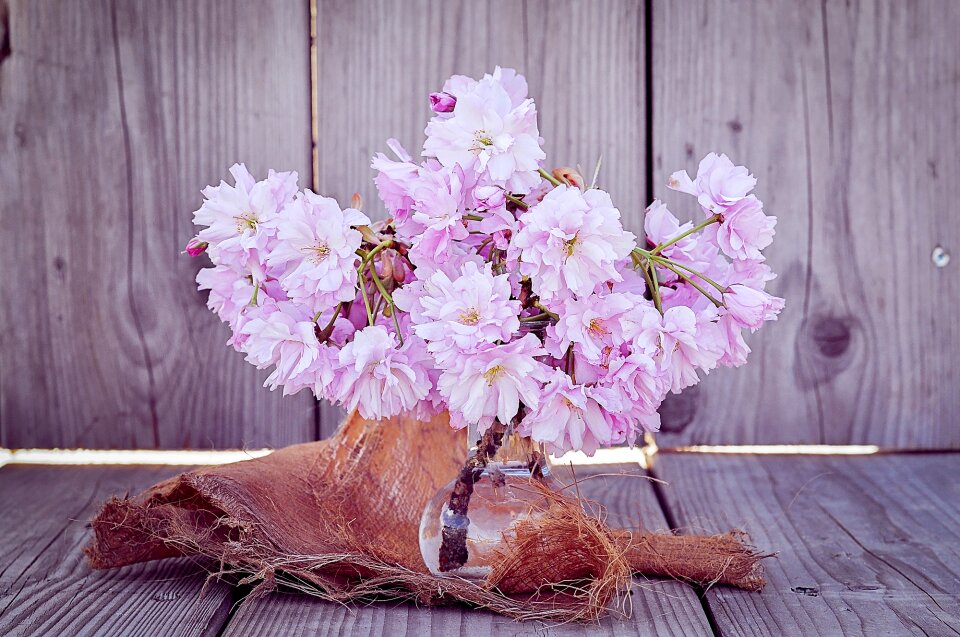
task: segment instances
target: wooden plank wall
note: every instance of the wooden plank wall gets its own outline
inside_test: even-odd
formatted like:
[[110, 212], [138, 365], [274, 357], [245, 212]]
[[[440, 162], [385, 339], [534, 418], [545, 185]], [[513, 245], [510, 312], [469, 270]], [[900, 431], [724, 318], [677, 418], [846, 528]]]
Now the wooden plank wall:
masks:
[[[937, 246], [960, 253], [960, 218], [950, 185], [960, 163], [960, 6], [951, 0], [781, 1], [653, 1], [654, 184], [659, 195], [669, 174], [680, 166], [695, 171], [697, 158], [716, 148], [752, 168], [759, 180], [758, 195], [779, 219], [777, 241], [770, 250], [770, 261], [780, 276], [772, 288], [789, 303], [778, 323], [765, 328], [748, 340], [754, 351], [747, 367], [720, 371], [666, 406], [661, 444], [710, 443], [860, 443], [902, 448], [960, 446], [960, 365], [960, 323], [954, 318], [960, 308], [959, 258], [939, 269], [930, 258]], [[680, 203], [681, 197], [665, 195], [667, 203]]]
[[7, 51], [0, 64], [0, 227], [0, 265], [4, 274], [0, 321], [0, 439], [6, 447], [223, 447], [281, 445], [315, 437], [315, 404], [306, 395], [285, 399], [259, 387], [265, 377], [224, 346], [230, 331], [208, 311], [192, 280], [202, 263], [180, 253], [193, 231], [191, 213], [201, 202], [200, 188], [227, 176], [226, 168], [239, 159], [261, 174], [269, 167], [295, 169], [310, 179], [309, 13], [303, 2], [135, 2], [15, 0], [5, 13]]
[[[359, 190], [373, 216], [379, 213], [368, 160], [392, 135], [416, 153], [428, 114], [425, 97], [451, 73], [479, 74], [499, 63], [527, 74], [551, 162], [591, 166], [603, 154], [602, 186], [612, 192], [632, 230], [638, 230], [649, 187], [683, 214], [682, 200], [665, 190], [665, 177], [711, 150], [726, 151], [760, 178], [759, 195], [780, 219], [779, 240], [769, 255], [780, 276], [772, 288], [789, 300], [781, 321], [751, 337], [752, 364], [712, 374], [701, 386], [667, 402], [660, 445], [700, 443], [873, 443], [891, 447], [947, 447], [960, 445], [958, 375], [957, 260], [940, 269], [930, 259], [935, 247], [958, 250], [960, 238], [948, 180], [960, 171], [957, 149], [960, 135], [960, 8], [951, 0], [792, 1], [485, 0], [437, 3], [424, 0], [317, 0], [317, 190], [346, 201]], [[331, 432], [340, 414], [301, 396], [283, 399], [259, 387], [264, 376], [222, 345], [228, 333], [205, 309], [191, 279], [200, 264], [180, 255], [202, 186], [223, 177], [230, 162], [244, 159], [252, 169], [295, 168], [310, 185], [309, 2], [70, 2], [10, 0], [0, 25], [0, 264], [4, 271], [0, 317], [0, 441], [4, 446], [193, 447], [284, 444]]]

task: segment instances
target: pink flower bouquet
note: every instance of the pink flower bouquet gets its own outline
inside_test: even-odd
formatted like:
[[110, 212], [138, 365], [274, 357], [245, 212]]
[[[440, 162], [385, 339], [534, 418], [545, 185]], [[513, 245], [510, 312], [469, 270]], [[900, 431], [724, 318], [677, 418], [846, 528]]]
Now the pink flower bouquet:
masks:
[[305, 389], [374, 420], [412, 411], [424, 419], [447, 410], [452, 426], [476, 425], [481, 432], [498, 420], [556, 453], [633, 442], [640, 432], [659, 429], [658, 407], [667, 393], [682, 391], [717, 366], [742, 366], [750, 350], [742, 334], [776, 318], [784, 302], [763, 289], [774, 276], [761, 253], [772, 241], [776, 218], [765, 214], [760, 200], [750, 193], [757, 180], [725, 155], [707, 154], [693, 179], [683, 170], [670, 177], [668, 187], [691, 195], [704, 213], [701, 223], [682, 223], [658, 200], [647, 207], [642, 239], [623, 229], [621, 214], [609, 194], [570, 169], [546, 170], [534, 101], [528, 97], [526, 80], [512, 70], [499, 68], [479, 80], [454, 75], [429, 101], [432, 112], [420, 161], [415, 161], [394, 139], [387, 142], [396, 158], [378, 154], [372, 159], [376, 185], [389, 218], [374, 224], [361, 210], [358, 198], [347, 208], [308, 189], [299, 192], [296, 173], [272, 171], [259, 182], [239, 163], [230, 169], [235, 183], [208, 187], [194, 221], [202, 228], [186, 249], [193, 256], [206, 252], [213, 264], [196, 277], [201, 290], [209, 290], [208, 306], [233, 329], [229, 343], [259, 368], [273, 368], [265, 384], [289, 394]]

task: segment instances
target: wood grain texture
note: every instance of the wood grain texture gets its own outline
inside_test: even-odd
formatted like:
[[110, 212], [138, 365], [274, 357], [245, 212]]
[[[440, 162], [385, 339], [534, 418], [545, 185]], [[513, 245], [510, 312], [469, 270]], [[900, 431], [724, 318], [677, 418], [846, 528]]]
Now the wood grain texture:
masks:
[[[700, 603], [692, 588], [677, 582], [636, 578], [631, 593], [623, 602], [632, 613], [631, 619], [606, 617], [597, 625], [580, 625], [548, 626], [538, 622], [519, 623], [488, 612], [451, 607], [424, 609], [408, 604], [377, 603], [367, 607], [336, 605], [305, 596], [278, 593], [242, 604], [224, 632], [225, 637], [238, 637], [248, 635], [348, 635], [352, 636], [437, 635], [459, 634], [501, 636], [525, 634], [556, 635], [711, 635], [710, 629]], [[581, 495], [604, 505], [609, 524], [660, 530], [668, 528], [649, 484], [641, 471], [624, 466], [576, 469]]]
[[0, 442], [7, 447], [224, 447], [280, 445], [314, 438], [314, 402], [305, 395], [284, 399], [260, 387], [265, 377], [224, 346], [229, 331], [204, 307], [206, 295], [196, 291], [193, 277], [206, 259], [191, 259], [180, 252], [193, 233], [192, 214], [202, 200], [200, 189], [225, 177], [230, 164], [243, 160], [258, 175], [269, 167], [295, 169], [310, 180], [309, 15], [305, 2], [136, 2], [12, 0], [6, 22], [9, 53], [0, 56], [0, 220], [0, 265], [4, 272], [0, 310]]
[[460, 0], [440, 3], [419, 0], [354, 2], [350, 0], [323, 0], [318, 3], [318, 90], [320, 190], [346, 203], [355, 190], [363, 195], [368, 213], [376, 217], [384, 214], [373, 184], [369, 162], [376, 152], [389, 153], [385, 141], [394, 136], [415, 156], [419, 154], [430, 114], [427, 96], [454, 73], [479, 77], [497, 65], [516, 68], [529, 82], [531, 96], [537, 100], [540, 130], [550, 165], [582, 165], [591, 172], [599, 154], [605, 156], [600, 183], [614, 194], [629, 229], [642, 227], [645, 157], [643, 50], [643, 4], [624, 0], [603, 0], [588, 3], [571, 1]]
[[710, 606], [723, 635], [922, 635], [956, 634], [960, 629], [960, 494], [960, 487], [955, 478], [960, 467], [960, 454], [882, 455], [869, 457], [723, 456], [704, 454], [661, 454], [656, 457], [655, 474], [671, 483], [663, 488], [668, 506], [679, 527], [692, 533], [725, 531], [734, 526], [747, 530], [760, 549], [779, 551], [778, 557], [764, 561], [768, 584], [760, 594], [718, 587], [707, 592]]
[[682, 216], [694, 211], [687, 197], [666, 191], [665, 182], [673, 170], [695, 171], [697, 160], [711, 150], [722, 151], [751, 168], [759, 180], [757, 194], [779, 219], [777, 240], [769, 251], [770, 262], [780, 276], [770, 287], [788, 302], [781, 319], [747, 340], [754, 351], [746, 368], [714, 372], [699, 389], [668, 400], [660, 445], [699, 443], [870, 443], [899, 448], [957, 447], [960, 443], [957, 352], [960, 348], [960, 324], [951, 318], [960, 306], [959, 260], [938, 269], [930, 257], [937, 246], [956, 251], [960, 245], [960, 223], [948, 176], [960, 171], [960, 39], [960, 11], [953, 0], [917, 2], [816, 0], [653, 2], [653, 59], [654, 191]]
[[0, 634], [12, 636], [45, 635], [213, 636], [226, 619], [232, 602], [231, 591], [224, 583], [207, 582], [204, 570], [186, 560], [167, 560], [107, 571], [91, 571], [81, 551], [91, 534], [85, 521], [92, 517], [100, 501], [112, 495], [135, 492], [175, 473], [171, 468], [7, 467], [0, 469], [0, 601]]

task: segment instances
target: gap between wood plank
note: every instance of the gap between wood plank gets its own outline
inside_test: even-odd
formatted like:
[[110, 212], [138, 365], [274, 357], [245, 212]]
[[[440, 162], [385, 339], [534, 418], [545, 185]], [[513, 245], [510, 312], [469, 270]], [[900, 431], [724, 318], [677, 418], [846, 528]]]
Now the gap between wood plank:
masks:
[[[677, 534], [680, 529], [670, 506], [666, 495], [663, 491], [663, 484], [661, 480], [656, 474], [652, 461], [643, 469], [651, 480], [650, 482], [657, 502], [665, 519], [672, 533]], [[715, 637], [722, 637], [722, 632], [719, 626], [706, 594], [706, 590], [699, 584], [688, 582], [696, 595], [712, 632]]]

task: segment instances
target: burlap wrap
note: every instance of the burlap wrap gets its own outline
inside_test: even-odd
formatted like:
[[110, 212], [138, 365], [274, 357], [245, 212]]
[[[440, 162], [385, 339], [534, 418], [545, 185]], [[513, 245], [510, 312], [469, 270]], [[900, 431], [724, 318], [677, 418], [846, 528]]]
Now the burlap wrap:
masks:
[[387, 597], [413, 599], [424, 605], [462, 601], [513, 617], [561, 621], [594, 619], [610, 606], [614, 596], [627, 588], [631, 571], [707, 584], [719, 583], [754, 590], [764, 585], [758, 554], [733, 533], [712, 537], [641, 533], [612, 529], [586, 514], [578, 501], [551, 493], [546, 514], [517, 527], [516, 538], [507, 544], [498, 566], [484, 584], [431, 575], [423, 564], [418, 545], [419, 518], [427, 500], [454, 476], [465, 460], [465, 433], [452, 431], [442, 418], [429, 424], [402, 417], [389, 422], [370, 422], [353, 414], [332, 439], [288, 447], [262, 458], [187, 472], [153, 486], [135, 498], [111, 499], [93, 520], [94, 537], [86, 551], [93, 568], [111, 568], [154, 559], [186, 555], [210, 558], [217, 575], [231, 574], [233, 581], [258, 584], [252, 594], [265, 594], [278, 583], [327, 599], [341, 601]]

